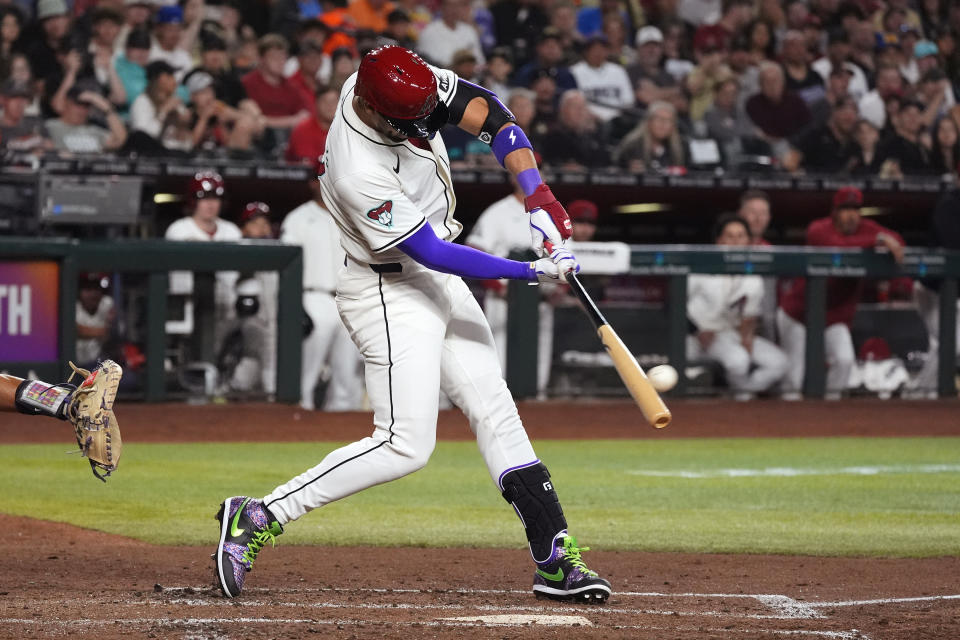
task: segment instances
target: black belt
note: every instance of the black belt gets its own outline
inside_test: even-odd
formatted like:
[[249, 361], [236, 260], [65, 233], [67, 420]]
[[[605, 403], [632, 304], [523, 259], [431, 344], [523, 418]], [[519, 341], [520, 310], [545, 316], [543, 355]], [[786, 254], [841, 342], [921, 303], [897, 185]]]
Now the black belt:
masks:
[[335, 295], [336, 291], [331, 289], [312, 287], [306, 287], [302, 290], [306, 293], [312, 293], [317, 292], [326, 294], [331, 295]]
[[401, 263], [383, 263], [381, 264], [369, 264], [369, 267], [375, 272], [380, 274], [385, 273], [400, 273], [403, 269]]

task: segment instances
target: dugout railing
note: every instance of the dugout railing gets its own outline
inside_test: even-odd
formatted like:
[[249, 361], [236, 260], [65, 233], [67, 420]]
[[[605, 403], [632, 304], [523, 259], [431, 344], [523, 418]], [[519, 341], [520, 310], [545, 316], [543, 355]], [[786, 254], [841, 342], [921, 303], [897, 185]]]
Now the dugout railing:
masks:
[[[808, 329], [805, 358], [804, 396], [824, 397], [826, 383], [824, 337], [826, 318], [826, 282], [828, 277], [847, 277], [888, 279], [902, 276], [939, 282], [939, 342], [937, 391], [941, 397], [955, 397], [957, 290], [960, 273], [960, 252], [928, 249], [906, 249], [903, 265], [897, 265], [890, 254], [883, 250], [840, 249], [797, 247], [761, 247], [733, 250], [711, 245], [632, 245], [630, 251], [629, 268], [623, 272], [632, 275], [666, 277], [668, 282], [664, 311], [667, 317], [667, 341], [665, 349], [669, 363], [681, 372], [685, 370], [688, 323], [686, 315], [687, 275], [693, 273], [718, 274], [749, 274], [778, 277], [803, 276], [807, 278], [805, 323]], [[507, 378], [511, 390], [516, 397], [532, 397], [536, 395], [538, 340], [530, 334], [537, 332], [540, 294], [536, 288], [514, 280], [509, 287]], [[682, 376], [674, 393], [684, 394], [686, 377]], [[589, 280], [589, 272], [582, 279]]]
[[[198, 275], [198, 296], [203, 273], [209, 282], [216, 271], [278, 272], [276, 399], [282, 402], [295, 403], [300, 399], [300, 385], [302, 322], [302, 251], [300, 247], [271, 242], [211, 243], [179, 242], [160, 240], [86, 241], [0, 237], [0, 286], [5, 295], [0, 298], [0, 369], [20, 372], [31, 370], [48, 379], [58, 379], [69, 371], [67, 361], [74, 359], [77, 338], [75, 307], [78, 294], [78, 274], [85, 272], [105, 272], [143, 275], [146, 279], [146, 309], [144, 381], [143, 390], [146, 401], [162, 401], [166, 396], [164, 361], [170, 271], [191, 271]], [[48, 325], [45, 316], [56, 313], [57, 321], [48, 335], [29, 335]], [[52, 263], [57, 266], [38, 276], [30, 267]], [[11, 306], [9, 290], [18, 286], [15, 311]], [[50, 289], [57, 289], [53, 301], [48, 300]], [[24, 310], [24, 297], [32, 308]], [[50, 353], [42, 359], [30, 356]], [[22, 311], [23, 319], [11, 314]]]

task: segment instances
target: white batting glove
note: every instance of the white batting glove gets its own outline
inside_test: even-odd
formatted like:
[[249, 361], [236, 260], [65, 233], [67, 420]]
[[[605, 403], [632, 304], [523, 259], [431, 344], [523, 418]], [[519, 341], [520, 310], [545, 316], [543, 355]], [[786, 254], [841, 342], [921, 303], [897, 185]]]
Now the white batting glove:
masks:
[[537, 276], [539, 283], [557, 283], [567, 272], [579, 273], [580, 266], [573, 254], [568, 250], [561, 247], [552, 251], [549, 258], [542, 258], [532, 263], [536, 271]]
[[564, 239], [562, 235], [554, 223], [551, 215], [542, 209], [538, 208], [530, 211], [530, 220], [531, 246], [538, 256], [544, 257], [549, 253], [545, 248], [545, 243], [558, 247], [562, 246]]

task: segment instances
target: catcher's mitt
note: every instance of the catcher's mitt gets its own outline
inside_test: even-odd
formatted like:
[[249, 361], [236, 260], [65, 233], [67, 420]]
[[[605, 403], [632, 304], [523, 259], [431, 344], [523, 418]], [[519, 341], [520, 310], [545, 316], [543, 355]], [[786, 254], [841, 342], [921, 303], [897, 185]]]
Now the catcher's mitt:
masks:
[[[122, 368], [116, 363], [110, 360], [103, 360], [93, 372], [78, 367], [71, 363], [73, 370], [68, 382], [77, 374], [84, 378], [78, 387], [71, 393], [66, 410], [66, 417], [74, 426], [78, 445], [83, 456], [88, 458], [93, 474], [102, 481], [116, 469], [122, 449], [122, 442], [118, 423], [112, 408], [122, 374]], [[98, 469], [106, 472], [101, 474]]]

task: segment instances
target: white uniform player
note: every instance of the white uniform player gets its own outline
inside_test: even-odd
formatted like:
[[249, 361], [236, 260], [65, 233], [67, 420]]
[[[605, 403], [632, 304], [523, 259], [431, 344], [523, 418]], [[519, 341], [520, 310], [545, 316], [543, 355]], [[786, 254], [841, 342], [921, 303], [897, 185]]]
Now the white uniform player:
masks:
[[[221, 536], [215, 555], [217, 583], [227, 597], [238, 596], [258, 551], [288, 523], [309, 511], [372, 486], [402, 477], [425, 466], [435, 446], [439, 395], [441, 390], [466, 413], [493, 482], [520, 516], [537, 567], [533, 589], [538, 596], [585, 602], [603, 602], [610, 594], [610, 584], [584, 565], [577, 542], [570, 534], [547, 469], [536, 456], [502, 376], [492, 336], [479, 305], [460, 276], [483, 279], [500, 278], [557, 282], [562, 273], [580, 269], [571, 253], [560, 245], [569, 235], [569, 217], [540, 178], [529, 141], [496, 96], [446, 70], [433, 69], [407, 49], [389, 45], [369, 52], [362, 60], [359, 71], [345, 83], [327, 141], [320, 183], [324, 201], [335, 218], [348, 259], [339, 276], [336, 300], [342, 319], [364, 359], [367, 393], [374, 411], [372, 436], [329, 453], [321, 463], [277, 488], [261, 500], [235, 496], [224, 501], [217, 516]], [[495, 156], [524, 186], [534, 248], [540, 253], [548, 247], [551, 255], [531, 263], [507, 260], [452, 242], [462, 229], [453, 216], [456, 203], [445, 145], [436, 131], [449, 121], [490, 143]]]
[[[215, 171], [198, 172], [191, 181], [188, 191], [188, 200], [192, 209], [191, 214], [175, 221], [166, 230], [164, 239], [179, 241], [214, 242], [224, 241], [231, 242], [238, 241], [243, 237], [240, 230], [233, 222], [219, 218], [222, 201], [225, 191], [223, 179]], [[227, 325], [226, 320], [235, 317], [234, 305], [236, 298], [235, 288], [239, 275], [237, 271], [222, 271], [215, 274], [215, 312], [217, 320], [215, 334], [216, 349], [222, 344], [223, 332]], [[193, 273], [188, 271], [170, 272], [169, 283], [170, 293], [176, 295], [193, 295]]]
[[330, 367], [330, 379], [323, 406], [324, 411], [347, 411], [361, 409], [363, 399], [363, 386], [360, 357], [339, 316], [335, 300], [338, 273], [343, 267], [345, 253], [340, 244], [340, 232], [330, 213], [321, 203], [318, 183], [312, 183], [317, 199], [306, 202], [287, 214], [282, 224], [281, 239], [285, 243], [303, 246], [303, 305], [313, 324], [310, 334], [304, 339], [302, 352], [301, 405], [306, 410], [314, 410], [314, 391], [325, 366]]
[[[697, 334], [687, 336], [687, 357], [691, 359], [706, 357], [720, 362], [724, 369], [730, 388], [743, 399], [754, 393], [768, 390], [785, 375], [788, 364], [786, 356], [773, 342], [755, 334], [757, 321], [761, 314], [764, 286], [761, 276], [735, 275], [691, 274], [688, 278], [687, 316], [697, 329]], [[728, 216], [720, 219], [717, 231], [717, 245], [747, 246], [750, 242], [749, 227], [741, 217]]]
[[[495, 202], [482, 212], [466, 240], [466, 244], [500, 257], [508, 257], [511, 252], [526, 250], [529, 246], [527, 239], [529, 223], [525, 215], [523, 191], [518, 188], [512, 194]], [[489, 288], [484, 298], [483, 309], [493, 335], [502, 370], [506, 371], [507, 353], [507, 334], [508, 312], [505, 281], [501, 289]], [[549, 380], [552, 359], [553, 337], [553, 308], [548, 302], [539, 302], [537, 394], [545, 393]]]

